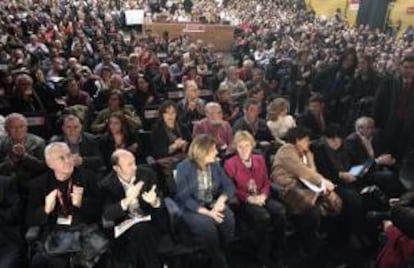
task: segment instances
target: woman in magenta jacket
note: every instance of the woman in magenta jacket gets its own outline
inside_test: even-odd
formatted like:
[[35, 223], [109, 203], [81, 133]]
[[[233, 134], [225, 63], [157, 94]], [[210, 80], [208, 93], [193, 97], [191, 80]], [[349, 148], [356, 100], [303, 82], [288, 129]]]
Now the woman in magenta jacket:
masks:
[[229, 159], [225, 163], [225, 170], [229, 176], [234, 180], [236, 187], [236, 195], [240, 203], [240, 209], [241, 215], [245, 220], [254, 234], [255, 240], [257, 252], [257, 256], [264, 265], [271, 265], [271, 254], [281, 256], [284, 241], [285, 223], [286, 219], [284, 206], [276, 200], [270, 196], [270, 181], [268, 175], [264, 157], [261, 155], [252, 153], [255, 146], [255, 141], [253, 136], [247, 131], [238, 131], [235, 135], [233, 141], [237, 154]]

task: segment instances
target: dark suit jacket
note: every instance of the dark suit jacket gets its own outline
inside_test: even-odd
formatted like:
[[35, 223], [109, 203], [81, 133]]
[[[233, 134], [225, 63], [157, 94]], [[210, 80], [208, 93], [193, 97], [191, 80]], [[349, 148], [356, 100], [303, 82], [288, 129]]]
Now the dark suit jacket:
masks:
[[272, 141], [273, 137], [267, 125], [265, 120], [261, 119], [259, 119], [258, 126], [256, 133], [253, 133], [253, 129], [250, 126], [246, 121], [244, 116], [243, 116], [238, 119], [237, 119], [232, 128], [234, 135], [237, 131], [242, 130], [247, 131], [254, 136], [256, 141], [260, 142], [261, 141]]
[[[152, 144], [154, 157], [158, 159], [159, 158], [170, 156], [171, 154], [168, 153], [168, 150], [169, 146], [174, 142], [171, 142], [167, 135], [167, 131], [166, 131], [164, 123], [160, 120], [152, 127], [151, 138]], [[177, 124], [177, 130], [178, 128], [177, 134], [178, 136], [178, 132], [181, 134], [180, 137], [185, 140], [189, 142], [191, 141], [191, 136], [188, 129], [180, 124]]]
[[394, 142], [395, 134], [399, 134], [400, 137], [410, 138], [414, 131], [414, 84], [412, 85], [410, 98], [408, 101], [408, 106], [405, 117], [405, 121], [402, 125], [398, 125], [397, 115], [403, 83], [401, 79], [397, 77], [388, 77], [382, 81], [375, 97], [374, 108], [374, 118], [377, 126], [384, 131], [384, 146]]
[[321, 71], [315, 75], [313, 82], [313, 89], [318, 92], [320, 92], [324, 97], [328, 107], [331, 101], [338, 100], [343, 97], [350, 94], [351, 92], [353, 81], [353, 74], [349, 73], [345, 73], [339, 66], [332, 66]]
[[[54, 211], [48, 215], [44, 212], [45, 198], [52, 190], [57, 188], [58, 183], [52, 170], [49, 171], [32, 181], [30, 187], [27, 211], [26, 214], [26, 221], [28, 225], [42, 226], [49, 230], [57, 227], [56, 221], [58, 216], [59, 202], [56, 202], [56, 206]], [[72, 216], [72, 225], [76, 225], [82, 223], [92, 223], [98, 221], [101, 211], [101, 201], [97, 192], [97, 185], [99, 178], [97, 178], [95, 174], [90, 171], [82, 169], [75, 169], [71, 177], [73, 185], [79, 186], [84, 188], [81, 208], [72, 207], [73, 211]]]
[[[177, 191], [175, 196], [178, 206], [182, 209], [187, 211], [196, 212], [201, 205], [201, 203], [198, 197], [198, 185], [197, 166], [193, 161], [186, 159], [181, 162], [177, 167], [176, 178]], [[211, 164], [212, 182], [212, 191], [214, 200], [218, 198], [222, 194], [226, 194], [230, 200], [234, 196], [235, 188], [231, 180], [225, 173], [219, 163], [216, 162]]]
[[177, 103], [177, 117], [181, 125], [185, 126], [190, 132], [193, 130], [194, 125], [193, 123], [200, 120], [205, 117], [204, 112], [203, 113], [205, 104], [204, 100], [200, 99], [200, 97], [197, 101], [197, 104], [198, 108], [191, 111], [187, 109], [187, 103], [185, 98], [184, 98]]
[[[360, 137], [354, 132], [349, 135], [345, 140], [344, 145], [349, 157], [350, 162], [352, 166], [362, 164], [370, 159], [369, 155], [364, 146]], [[372, 144], [375, 156], [376, 157], [380, 155], [384, 152], [382, 148], [378, 132], [374, 134]]]
[[13, 162], [9, 156], [12, 150], [12, 142], [8, 136], [2, 137], [0, 140], [0, 174], [8, 176], [15, 178], [24, 185], [30, 180], [39, 175], [46, 170], [46, 166], [44, 160], [43, 154], [44, 154], [45, 143], [43, 139], [35, 135], [28, 133], [24, 145], [26, 149], [27, 154], [23, 157], [21, 161], [17, 162]]
[[311, 143], [311, 151], [313, 152], [315, 164], [319, 173], [323, 175], [326, 178], [337, 184], [343, 183], [342, 182], [339, 177], [339, 172], [345, 172], [349, 170], [350, 166], [346, 151], [345, 151], [343, 146], [336, 152], [334, 152], [333, 157], [335, 157], [336, 161], [341, 164], [342, 167], [336, 166], [329, 155], [327, 146], [322, 138]]
[[[141, 118], [145, 118], [144, 115], [144, 109], [147, 104], [148, 99], [151, 97], [155, 96], [155, 95], [150, 88], [147, 92], [143, 92], [139, 90], [135, 90], [132, 94], [128, 95], [127, 96], [127, 100], [128, 98], [130, 104], [132, 105], [139, 116]], [[155, 99], [154, 102], [156, 101]]]
[[15, 97], [10, 99], [10, 105], [13, 109], [13, 112], [16, 112], [24, 114], [34, 113], [39, 112], [45, 112], [43, 102], [42, 104], [41, 99], [34, 95], [31, 97], [31, 101], [27, 101], [23, 99], [20, 97]]
[[[298, 118], [298, 125], [305, 127], [311, 131], [311, 139], [316, 139], [320, 138], [323, 134], [323, 129], [320, 128], [315, 117], [310, 111], [306, 111], [303, 115]], [[327, 127], [329, 123], [329, 119], [328, 117], [324, 115], [325, 124]]]
[[20, 227], [22, 209], [16, 183], [12, 178], [4, 176], [0, 176], [0, 248], [5, 245], [10, 244], [18, 244], [23, 243]]
[[249, 82], [248, 80], [245, 84], [248, 90], [250, 90], [254, 88], [258, 88], [262, 89], [265, 93], [267, 93], [271, 91], [269, 83], [264, 80], [261, 81], [257, 84], [255, 84], [251, 79]]
[[[104, 203], [103, 216], [105, 220], [114, 222], [117, 224], [127, 219], [128, 215], [128, 211], [124, 211], [121, 206], [120, 203], [121, 200], [126, 197], [124, 189], [115, 172], [113, 171], [105, 177], [99, 184], [100, 192], [104, 199]], [[138, 200], [141, 208], [146, 215], [151, 214], [151, 216], [157, 218], [157, 213], [161, 210], [163, 206], [159, 208], [154, 208], [148, 204], [143, 200], [141, 195], [142, 193], [150, 190], [152, 186], [157, 184], [156, 176], [153, 171], [148, 168], [140, 166], [137, 171], [135, 180], [134, 185], [140, 181], [144, 181], [144, 185]]]
[[[81, 141], [79, 147], [80, 155], [83, 159], [82, 168], [89, 169], [95, 171], [103, 171], [104, 167], [104, 164], [96, 137], [92, 134], [84, 132], [81, 135]], [[60, 142], [65, 142], [65, 138], [64, 135], [61, 135], [52, 137], [50, 141], [53, 142], [59, 141]]]
[[367, 75], [364, 79], [361, 74], [358, 74], [355, 78], [353, 88], [353, 96], [354, 100], [358, 101], [360, 99], [366, 97], [374, 97], [378, 88], [378, 86], [381, 81], [380, 76], [376, 71], [372, 70], [367, 73]]
[[176, 90], [176, 85], [173, 79], [167, 79], [166, 83], [163, 82], [161, 76], [162, 75], [157, 75], [152, 81], [152, 85], [155, 93], [157, 96], [157, 98], [166, 98], [169, 91], [173, 91]]

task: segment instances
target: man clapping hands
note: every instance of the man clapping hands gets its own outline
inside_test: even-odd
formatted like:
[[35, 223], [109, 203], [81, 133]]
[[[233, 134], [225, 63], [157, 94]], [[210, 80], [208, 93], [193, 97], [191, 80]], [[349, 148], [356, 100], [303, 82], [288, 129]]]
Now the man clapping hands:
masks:
[[128, 151], [123, 149], [118, 149], [111, 155], [111, 160], [113, 171], [100, 182], [99, 186], [105, 199], [105, 206], [103, 214], [103, 218], [108, 221], [114, 222], [117, 227], [129, 220], [151, 216], [149, 221], [145, 221], [137, 222], [121, 235], [114, 240], [115, 247], [123, 250], [128, 254], [134, 265], [138, 267], [141, 262], [145, 267], [152, 268], [160, 267], [160, 263], [157, 254], [157, 243], [156, 239], [157, 235], [156, 223], [163, 210], [162, 202], [157, 193], [155, 174], [150, 170], [143, 167], [137, 167], [134, 155]]

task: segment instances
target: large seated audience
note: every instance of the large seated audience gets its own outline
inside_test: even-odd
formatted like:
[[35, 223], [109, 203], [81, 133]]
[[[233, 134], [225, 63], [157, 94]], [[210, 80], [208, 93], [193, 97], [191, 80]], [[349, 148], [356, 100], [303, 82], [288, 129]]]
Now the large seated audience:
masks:
[[[312, 10], [306, 10], [302, 1], [262, 0], [218, 1], [145, 1], [141, 0], [115, 1], [50, 1], [0, 1], [0, 268], [49, 267], [206, 267], [365, 267], [404, 268], [414, 264], [413, 164], [414, 160], [414, 53], [410, 28], [400, 39], [393, 31], [385, 32], [365, 26], [349, 26], [339, 10], [329, 19], [316, 16]], [[172, 38], [166, 30], [162, 35], [148, 31], [141, 34], [125, 25], [124, 10], [144, 8], [146, 22], [228, 23], [237, 26], [230, 53], [217, 52], [212, 44], [183, 35]]]

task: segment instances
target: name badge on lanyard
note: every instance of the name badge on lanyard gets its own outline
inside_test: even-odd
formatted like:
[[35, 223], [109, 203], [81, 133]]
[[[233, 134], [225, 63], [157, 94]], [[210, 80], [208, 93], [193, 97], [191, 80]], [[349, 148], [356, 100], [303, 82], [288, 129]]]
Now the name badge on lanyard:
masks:
[[63, 216], [59, 216], [57, 219], [57, 224], [60, 225], [71, 225], [72, 223], [72, 215], [69, 215], [65, 217]]

